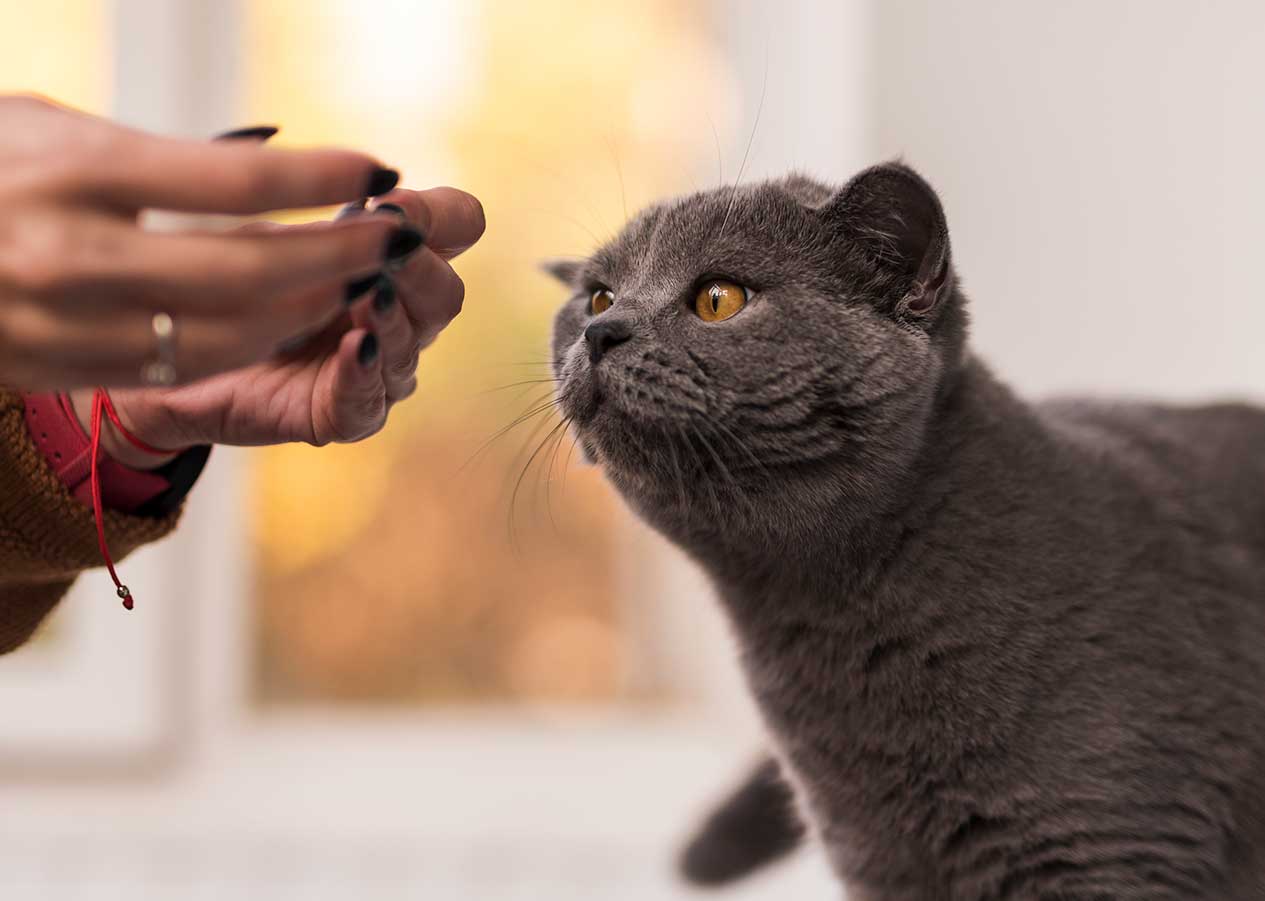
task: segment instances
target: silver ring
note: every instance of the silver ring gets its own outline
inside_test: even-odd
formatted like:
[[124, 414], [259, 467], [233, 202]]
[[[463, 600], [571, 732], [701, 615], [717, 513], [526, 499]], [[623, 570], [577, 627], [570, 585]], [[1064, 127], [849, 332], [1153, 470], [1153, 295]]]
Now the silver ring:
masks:
[[141, 370], [141, 379], [144, 384], [151, 386], [167, 386], [175, 384], [177, 380], [177, 372], [175, 367], [176, 329], [174, 321], [170, 315], [164, 312], [159, 312], [152, 317], [151, 328], [155, 339], [156, 353], [155, 358], [145, 363]]

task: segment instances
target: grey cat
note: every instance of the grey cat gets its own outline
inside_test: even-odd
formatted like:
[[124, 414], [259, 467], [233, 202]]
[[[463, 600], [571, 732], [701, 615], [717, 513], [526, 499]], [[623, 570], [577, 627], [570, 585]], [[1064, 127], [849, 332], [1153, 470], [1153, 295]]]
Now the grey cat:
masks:
[[967, 305], [953, 268], [944, 213], [932, 188], [903, 164], [868, 169], [837, 190], [801, 176], [698, 194], [650, 207], [589, 259], [550, 267], [573, 291], [556, 318], [553, 350], [561, 404], [585, 449], [637, 513], [692, 556], [708, 572], [734, 628], [747, 678], [771, 734], [773, 755], [711, 820], [685, 857], [685, 870], [699, 881], [723, 882], [793, 847], [801, 830], [790, 796], [855, 901], [1011, 899], [1265, 899], [1265, 412], [1239, 404], [1198, 407], [1071, 401], [1036, 404], [1019, 399], [967, 350]]

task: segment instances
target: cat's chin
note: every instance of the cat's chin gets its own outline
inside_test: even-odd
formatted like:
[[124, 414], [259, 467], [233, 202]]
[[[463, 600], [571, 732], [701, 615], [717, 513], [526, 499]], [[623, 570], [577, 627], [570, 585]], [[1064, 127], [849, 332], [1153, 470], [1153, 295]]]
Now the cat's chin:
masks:
[[649, 472], [657, 468], [654, 449], [660, 445], [673, 426], [646, 416], [644, 410], [626, 408], [622, 402], [620, 392], [602, 384], [602, 379], [591, 375], [571, 379], [560, 394], [562, 412], [569, 418], [587, 463], [601, 466], [612, 473], [617, 472], [639, 482], [647, 478]]
[[664, 449], [667, 436], [644, 423], [630, 421], [609, 403], [600, 407], [589, 424], [575, 428], [587, 461], [602, 468], [608, 476], [622, 489], [636, 494], [655, 493], [661, 488], [656, 475], [669, 465], [666, 461], [673, 458], [674, 452]]
[[559, 394], [561, 410], [570, 421], [570, 427], [577, 439], [577, 445], [580, 449], [582, 462], [589, 465], [601, 465], [604, 459], [597, 434], [603, 427], [610, 428], [610, 423], [598, 423], [604, 405], [602, 393], [598, 385], [591, 379], [572, 379]]
[[603, 403], [604, 398], [600, 387], [592, 376], [581, 373], [569, 377], [558, 392], [557, 396], [562, 412], [572, 421], [578, 433], [590, 429]]

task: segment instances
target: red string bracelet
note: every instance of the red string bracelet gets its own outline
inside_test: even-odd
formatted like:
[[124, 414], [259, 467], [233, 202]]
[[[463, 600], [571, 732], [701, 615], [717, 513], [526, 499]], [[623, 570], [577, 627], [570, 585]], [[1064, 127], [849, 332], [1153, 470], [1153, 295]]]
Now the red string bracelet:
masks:
[[155, 448], [142, 441], [124, 427], [106, 390], [99, 387], [94, 393], [91, 415], [91, 454], [90, 485], [94, 516], [101, 555], [116, 587], [116, 591], [125, 609], [132, 610], [134, 603], [130, 590], [119, 578], [109, 551], [106, 538], [99, 469], [101, 447], [102, 413], [129, 443], [139, 451], [156, 456], [169, 456], [173, 451]]

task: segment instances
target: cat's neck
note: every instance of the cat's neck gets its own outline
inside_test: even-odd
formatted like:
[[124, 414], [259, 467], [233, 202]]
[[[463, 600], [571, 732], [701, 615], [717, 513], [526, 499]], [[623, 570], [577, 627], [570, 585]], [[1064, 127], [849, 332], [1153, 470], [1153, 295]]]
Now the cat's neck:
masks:
[[[796, 513], [770, 521], [775, 526], [758, 533], [736, 529], [738, 539], [731, 544], [714, 538], [704, 546], [686, 548], [699, 560], [726, 597], [752, 609], [768, 606], [770, 616], [795, 616], [797, 604], [816, 605], [823, 596], [861, 598], [880, 589], [903, 553], [939, 527], [946, 514], [970, 503], [987, 507], [980, 495], [1008, 491], [1003, 482], [990, 478], [989, 469], [1017, 465], [1033, 456], [1033, 450], [1050, 444], [1044, 428], [1030, 406], [994, 378], [983, 364], [970, 358], [938, 398], [923, 435], [919, 452], [898, 472], [886, 473], [877, 490], [870, 490], [875, 480], [866, 477], [829, 479], [801, 486], [786, 502]], [[1032, 470], [1029, 477], [1038, 481], [1042, 474]], [[869, 493], [854, 488], [863, 485]]]

